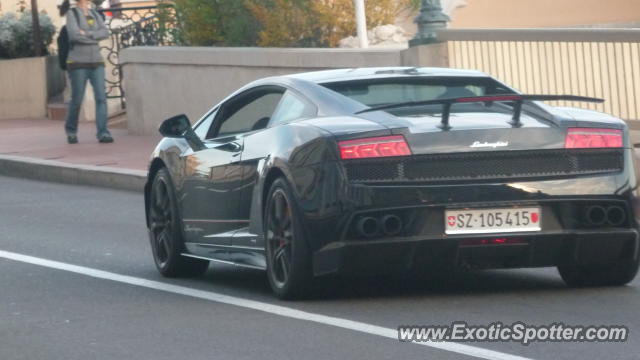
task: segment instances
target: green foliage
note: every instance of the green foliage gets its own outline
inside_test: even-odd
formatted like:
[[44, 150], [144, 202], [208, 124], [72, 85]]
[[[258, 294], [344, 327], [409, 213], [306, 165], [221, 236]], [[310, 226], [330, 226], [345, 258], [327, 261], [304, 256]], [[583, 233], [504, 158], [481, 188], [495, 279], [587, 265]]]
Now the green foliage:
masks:
[[[247, 6], [262, 26], [259, 36], [258, 45], [265, 46], [336, 46], [341, 39], [356, 34], [355, 10], [353, 0], [245, 0]], [[392, 24], [400, 12], [405, 8], [412, 7], [415, 0], [367, 0], [365, 3], [368, 27], [372, 28], [381, 25]]]
[[[0, 58], [14, 58], [31, 57], [35, 56], [33, 44], [33, 27], [31, 11], [24, 11], [18, 14], [10, 12], [0, 16]], [[55, 32], [55, 27], [52, 22], [50, 16], [40, 12], [39, 17], [42, 39], [41, 49], [43, 54], [48, 54], [48, 47], [52, 43]]]
[[422, 1], [420, 0], [410, 0], [409, 5], [412, 10], [419, 10], [421, 6]]
[[[356, 30], [354, 0], [161, 0], [160, 28], [173, 43], [194, 46], [245, 46], [330, 47], [336, 46], [341, 39], [355, 34]], [[420, 7], [421, 0], [366, 0], [365, 4], [368, 24], [369, 28], [394, 23], [399, 13], [406, 8], [415, 9]]]
[[302, 0], [246, 0], [246, 6], [261, 25], [262, 28], [259, 33], [258, 45], [263, 46], [299, 46], [306, 43], [313, 43], [312, 39], [318, 37], [313, 35], [315, 29], [313, 24], [314, 18], [311, 13], [310, 2]]
[[161, 4], [160, 18], [165, 30], [170, 34], [175, 43], [193, 46], [239, 46], [255, 44], [258, 25], [251, 14], [241, 1], [219, 0], [163, 0]]

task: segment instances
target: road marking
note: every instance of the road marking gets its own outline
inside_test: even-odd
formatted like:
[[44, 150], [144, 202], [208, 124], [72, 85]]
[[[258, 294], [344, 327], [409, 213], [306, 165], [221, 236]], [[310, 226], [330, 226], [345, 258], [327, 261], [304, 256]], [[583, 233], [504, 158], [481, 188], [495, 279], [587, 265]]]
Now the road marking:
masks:
[[[277, 305], [210, 292], [151, 280], [124, 275], [86, 267], [36, 257], [0, 250], [0, 257], [11, 260], [45, 267], [74, 273], [96, 278], [182, 295], [259, 311], [284, 317], [312, 322], [379, 336], [392, 339], [398, 340], [397, 330], [346, 319], [307, 312]], [[415, 344], [489, 360], [531, 360], [527, 358], [468, 345], [450, 342], [420, 342]]]

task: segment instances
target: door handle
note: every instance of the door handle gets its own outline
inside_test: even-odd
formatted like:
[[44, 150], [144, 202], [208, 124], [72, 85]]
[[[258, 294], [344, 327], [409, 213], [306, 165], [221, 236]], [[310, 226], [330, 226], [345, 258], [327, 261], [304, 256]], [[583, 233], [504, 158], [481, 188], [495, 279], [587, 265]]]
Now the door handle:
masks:
[[214, 148], [221, 150], [231, 152], [238, 152], [242, 151], [242, 145], [236, 142], [231, 142], [216, 147]]

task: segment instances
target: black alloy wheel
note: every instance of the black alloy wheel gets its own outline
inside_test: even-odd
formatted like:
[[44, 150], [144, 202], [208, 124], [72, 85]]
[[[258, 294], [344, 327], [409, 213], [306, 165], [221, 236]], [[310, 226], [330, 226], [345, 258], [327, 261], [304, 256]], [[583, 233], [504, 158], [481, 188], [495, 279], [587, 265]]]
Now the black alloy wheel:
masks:
[[272, 185], [267, 198], [264, 225], [265, 242], [267, 261], [267, 275], [272, 289], [277, 296], [284, 299], [298, 298], [306, 295], [311, 285], [310, 257], [306, 241], [301, 230], [291, 190], [287, 182], [280, 177]]
[[155, 176], [149, 195], [149, 235], [155, 264], [161, 274], [168, 277], [179, 276], [199, 276], [207, 270], [210, 261], [182, 256], [184, 248], [180, 218], [178, 214], [174, 189], [167, 170], [163, 168]]

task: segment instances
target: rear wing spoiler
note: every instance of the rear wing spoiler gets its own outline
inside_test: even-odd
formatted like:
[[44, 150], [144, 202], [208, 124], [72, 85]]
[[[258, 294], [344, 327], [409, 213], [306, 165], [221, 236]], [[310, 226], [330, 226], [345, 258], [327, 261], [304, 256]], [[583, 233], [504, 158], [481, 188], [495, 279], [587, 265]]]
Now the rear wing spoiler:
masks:
[[376, 106], [355, 113], [360, 114], [374, 111], [405, 107], [432, 105], [443, 105], [441, 125], [439, 127], [445, 130], [450, 130], [449, 121], [452, 105], [460, 103], [468, 103], [483, 102], [487, 103], [498, 102], [514, 102], [514, 112], [511, 124], [515, 127], [521, 127], [520, 119], [522, 112], [522, 106], [525, 101], [575, 101], [582, 102], [603, 103], [604, 99], [571, 95], [522, 95], [516, 94], [512, 95], [497, 95], [485, 96], [465, 97], [409, 102]]

